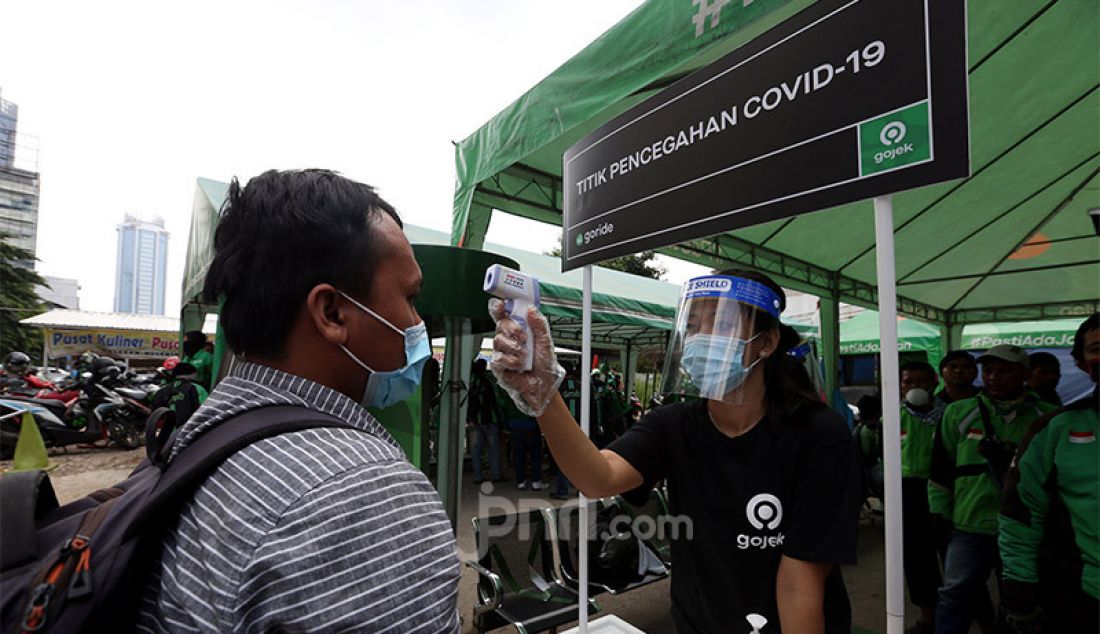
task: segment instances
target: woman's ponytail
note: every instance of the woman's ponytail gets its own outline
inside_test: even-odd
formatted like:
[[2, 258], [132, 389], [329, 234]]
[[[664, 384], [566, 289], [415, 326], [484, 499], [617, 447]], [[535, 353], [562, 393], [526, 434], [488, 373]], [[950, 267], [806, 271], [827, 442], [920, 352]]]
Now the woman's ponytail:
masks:
[[[756, 313], [756, 333], [764, 332], [777, 327], [780, 337], [776, 351], [763, 362], [764, 380], [766, 393], [765, 398], [768, 411], [788, 416], [799, 412], [824, 406], [809, 376], [800, 363], [786, 354], [800, 344], [801, 338], [796, 331], [763, 311]], [[755, 281], [770, 288], [780, 299], [779, 311], [785, 310], [786, 298], [783, 289], [767, 276], [757, 272], [730, 268], [718, 274], [739, 277]]]
[[775, 321], [773, 326], [778, 328], [780, 337], [776, 350], [764, 361], [764, 379], [768, 411], [788, 416], [807, 408], [821, 407], [822, 403], [807, 372], [798, 361], [787, 354], [798, 345], [802, 339], [792, 327]]

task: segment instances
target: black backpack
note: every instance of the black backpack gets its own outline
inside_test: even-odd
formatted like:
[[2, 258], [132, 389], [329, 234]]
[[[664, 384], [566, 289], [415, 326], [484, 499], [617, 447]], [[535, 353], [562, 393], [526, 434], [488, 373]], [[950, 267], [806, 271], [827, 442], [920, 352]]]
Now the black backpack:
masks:
[[170, 408], [175, 414], [175, 421], [177, 426], [181, 426], [198, 410], [200, 403], [198, 388], [189, 380], [178, 378], [160, 388], [154, 395], [150, 405], [151, 409]]
[[157, 560], [163, 531], [174, 525], [185, 501], [230, 456], [256, 441], [285, 433], [319, 427], [352, 427], [338, 418], [297, 406], [279, 405], [252, 410], [224, 421], [199, 436], [168, 464], [173, 437], [167, 438], [172, 426], [164, 424], [158, 436], [151, 422], [147, 432], [147, 458], [123, 481], [59, 508], [47, 474], [42, 471], [17, 472], [0, 477], [0, 583], [4, 590], [0, 603], [0, 629], [4, 634], [27, 632], [117, 632], [132, 631], [153, 562]]

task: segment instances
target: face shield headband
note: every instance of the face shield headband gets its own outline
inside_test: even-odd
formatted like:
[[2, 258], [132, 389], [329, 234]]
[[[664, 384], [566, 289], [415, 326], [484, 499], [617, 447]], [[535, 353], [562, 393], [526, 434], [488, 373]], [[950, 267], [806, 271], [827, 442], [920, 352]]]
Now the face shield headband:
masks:
[[755, 320], [764, 313], [778, 321], [781, 303], [780, 296], [765, 285], [755, 281], [733, 276], [711, 275], [691, 279], [684, 285], [674, 333], [666, 359], [664, 391], [735, 403], [744, 397], [738, 389], [761, 360], [746, 358], [749, 344], [758, 337]]

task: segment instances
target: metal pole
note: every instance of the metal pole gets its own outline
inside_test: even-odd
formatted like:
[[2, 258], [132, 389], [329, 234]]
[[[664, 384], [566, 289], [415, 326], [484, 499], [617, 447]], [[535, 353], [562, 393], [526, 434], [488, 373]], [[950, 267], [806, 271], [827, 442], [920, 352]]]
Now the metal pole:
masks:
[[891, 195], [874, 198], [877, 273], [880, 325], [880, 353], [882, 386], [884, 486], [885, 526], [887, 634], [903, 634], [905, 609], [904, 600], [902, 546], [903, 542], [900, 435], [900, 388], [897, 331], [896, 281], [892, 203]]
[[441, 407], [441, 413], [438, 434], [437, 486], [446, 512], [454, 528], [457, 524], [457, 516], [460, 506], [460, 487], [462, 467], [462, 445], [463, 423], [461, 413], [462, 370], [463, 358], [461, 340], [462, 329], [459, 318], [445, 317], [446, 350], [444, 363], [446, 376], [444, 402], [447, 407]]
[[[591, 347], [592, 281], [592, 266], [584, 266], [583, 271], [582, 337], [581, 428], [586, 437], [590, 434], [592, 352]], [[589, 524], [587, 499], [583, 492], [578, 491], [579, 497], [579, 528], [578, 535], [580, 539], [578, 547], [579, 583], [579, 601], [578, 608], [579, 634], [587, 634], [588, 628], [588, 528]]]

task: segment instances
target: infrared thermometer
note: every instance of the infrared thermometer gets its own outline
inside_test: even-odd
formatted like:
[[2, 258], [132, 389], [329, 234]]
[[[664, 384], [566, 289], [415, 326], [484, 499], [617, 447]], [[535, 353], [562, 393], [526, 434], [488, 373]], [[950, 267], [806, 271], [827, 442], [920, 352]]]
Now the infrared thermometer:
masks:
[[489, 267], [486, 272], [483, 290], [490, 294], [503, 300], [506, 314], [524, 330], [526, 335], [525, 350], [524, 371], [531, 371], [533, 363], [533, 340], [530, 326], [527, 321], [528, 307], [540, 308], [540, 294], [538, 278], [497, 264]]

